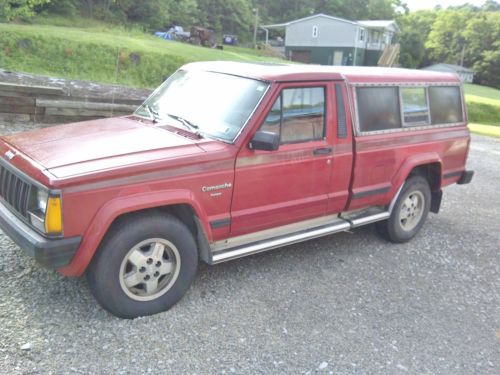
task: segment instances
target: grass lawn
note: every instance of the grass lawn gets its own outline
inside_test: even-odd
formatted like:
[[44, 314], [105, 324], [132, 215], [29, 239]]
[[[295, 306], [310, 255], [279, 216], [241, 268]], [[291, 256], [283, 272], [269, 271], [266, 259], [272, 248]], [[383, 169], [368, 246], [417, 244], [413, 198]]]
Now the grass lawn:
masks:
[[464, 86], [466, 102], [467, 104], [471, 131], [475, 133], [497, 137], [500, 137], [500, 90], [488, 87], [472, 84], [465, 84]]
[[498, 138], [500, 138], [500, 126], [487, 125], [481, 124], [469, 123], [469, 128], [472, 133], [473, 133], [490, 136]]
[[164, 40], [145, 33], [139, 30], [133, 30], [96, 24], [91, 27], [68, 27], [48, 25], [0, 24], [0, 67], [4, 69], [40, 74], [141, 87], [155, 87], [180, 66], [188, 62], [216, 60], [282, 62], [283, 60], [267, 56], [265, 51], [226, 46], [221, 50], [195, 46], [188, 44]]
[[474, 84], [465, 84], [464, 87], [467, 100], [472, 101], [496, 105], [500, 105], [500, 90], [493, 88], [488, 87]]

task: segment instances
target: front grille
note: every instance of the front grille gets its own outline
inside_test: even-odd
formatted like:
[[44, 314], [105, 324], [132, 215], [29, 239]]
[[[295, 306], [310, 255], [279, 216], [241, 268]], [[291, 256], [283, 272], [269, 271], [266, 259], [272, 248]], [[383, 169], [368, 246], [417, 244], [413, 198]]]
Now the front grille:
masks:
[[0, 165], [0, 196], [5, 201], [16, 211], [24, 217], [28, 219], [28, 206], [30, 198], [31, 188], [31, 184], [29, 184], [2, 165]]

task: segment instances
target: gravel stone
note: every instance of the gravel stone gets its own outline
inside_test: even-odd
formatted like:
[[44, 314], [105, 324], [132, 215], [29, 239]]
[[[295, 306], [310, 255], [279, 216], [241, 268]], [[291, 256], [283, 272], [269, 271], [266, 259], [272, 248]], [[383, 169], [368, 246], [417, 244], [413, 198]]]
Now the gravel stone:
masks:
[[[90, 294], [84, 279], [67, 278], [39, 266], [7, 237], [0, 233], [0, 374], [76, 373], [80, 374], [97, 373], [142, 374], [146, 373], [247, 374], [317, 373], [354, 374], [500, 374], [500, 140], [474, 135], [468, 167], [476, 171], [472, 184], [463, 186], [454, 185], [445, 189], [440, 215], [431, 214], [421, 233], [409, 243], [397, 245], [382, 241], [370, 226], [214, 266], [201, 265], [194, 284], [184, 298], [169, 312], [133, 320], [119, 320], [99, 307]], [[31, 350], [19, 350], [26, 343], [31, 343]]]
[[31, 343], [27, 343], [23, 345], [19, 348], [22, 350], [23, 350], [27, 351], [32, 349], [32, 345]]

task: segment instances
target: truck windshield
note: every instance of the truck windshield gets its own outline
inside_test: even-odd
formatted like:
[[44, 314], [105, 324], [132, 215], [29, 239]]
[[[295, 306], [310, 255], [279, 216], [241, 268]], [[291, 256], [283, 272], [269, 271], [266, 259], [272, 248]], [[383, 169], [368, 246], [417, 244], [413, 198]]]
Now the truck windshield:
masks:
[[177, 122], [179, 126], [200, 134], [217, 138], [229, 142], [233, 142], [244, 126], [267, 90], [268, 84], [261, 81], [219, 73], [196, 71], [184, 71], [180, 70], [174, 74], [152, 94], [136, 112], [136, 115], [149, 118], [156, 122], [171, 121]]

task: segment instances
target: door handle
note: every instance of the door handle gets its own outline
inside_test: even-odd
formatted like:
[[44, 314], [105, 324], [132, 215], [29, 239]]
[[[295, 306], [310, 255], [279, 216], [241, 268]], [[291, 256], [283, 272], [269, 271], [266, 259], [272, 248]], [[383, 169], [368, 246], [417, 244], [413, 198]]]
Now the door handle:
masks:
[[317, 156], [322, 155], [327, 155], [332, 153], [333, 152], [333, 148], [331, 147], [326, 147], [322, 148], [318, 148], [314, 150], [313, 151], [313, 155]]

